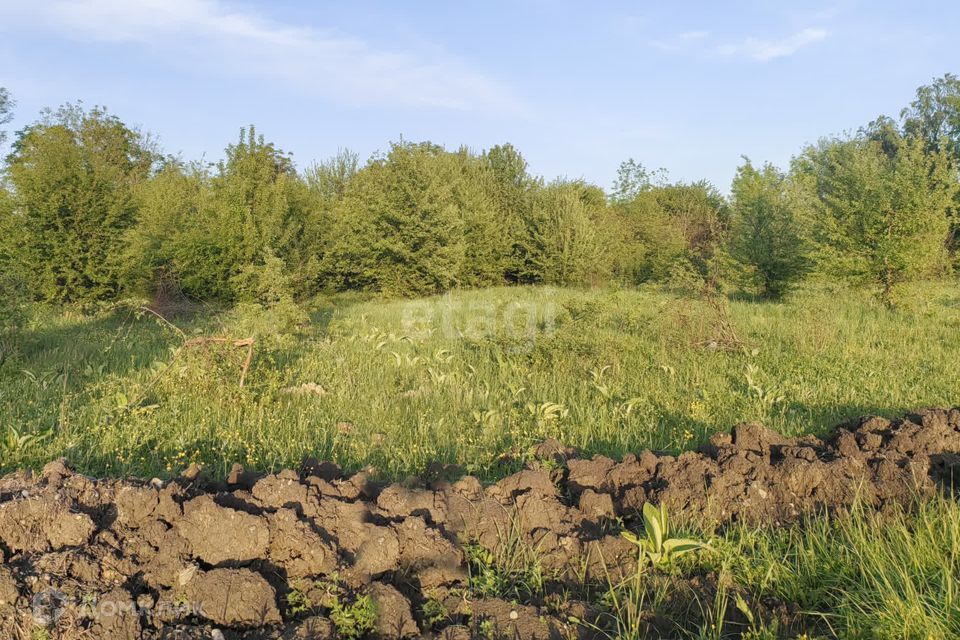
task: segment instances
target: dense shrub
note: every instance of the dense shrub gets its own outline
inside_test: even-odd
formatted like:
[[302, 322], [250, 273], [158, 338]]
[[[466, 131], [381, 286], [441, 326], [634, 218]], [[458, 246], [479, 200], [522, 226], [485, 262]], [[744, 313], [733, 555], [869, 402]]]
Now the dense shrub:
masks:
[[691, 183], [677, 183], [659, 186], [651, 192], [659, 206], [665, 214], [669, 224], [680, 233], [683, 240], [685, 256], [697, 270], [706, 275], [711, 259], [723, 240], [728, 224], [729, 213], [726, 199], [707, 180]]
[[459, 177], [456, 165], [441, 147], [430, 144], [395, 143], [385, 157], [372, 159], [349, 183], [343, 199], [334, 210], [329, 244], [324, 256], [324, 271], [336, 289], [368, 289], [393, 295], [433, 293], [446, 290], [457, 284], [465, 254], [463, 238], [464, 223], [454, 195], [454, 183]]
[[318, 213], [317, 198], [297, 174], [288, 155], [266, 141], [251, 128], [243, 131], [237, 143], [226, 148], [226, 160], [218, 164], [212, 175], [207, 169], [170, 161], [137, 193], [140, 217], [139, 225], [129, 234], [127, 249], [128, 283], [147, 291], [167, 278], [174, 279], [185, 293], [196, 298], [235, 301], [240, 297], [237, 278], [245, 271], [265, 266], [267, 259], [280, 259], [293, 287], [305, 288], [316, 278], [318, 241], [313, 220]]
[[[130, 293], [151, 295], [176, 289], [190, 297], [267, 310], [290, 308], [309, 295], [328, 290], [364, 290], [391, 296], [435, 294], [457, 288], [536, 283], [578, 286], [614, 281], [630, 284], [659, 282], [681, 291], [718, 291], [732, 264], [743, 283], [767, 297], [782, 296], [812, 264], [823, 274], [838, 274], [877, 286], [888, 303], [899, 282], [944, 271], [949, 249], [956, 250], [958, 201], [957, 164], [960, 159], [960, 82], [950, 74], [921, 89], [898, 121], [882, 116], [854, 135], [806, 148], [784, 176], [771, 167], [740, 167], [730, 202], [709, 182], [669, 182], [663, 169], [652, 171], [632, 159], [622, 164], [610, 194], [580, 180], [546, 181], [531, 174], [522, 155], [509, 143], [480, 152], [402, 141], [364, 163], [348, 150], [298, 173], [290, 155], [247, 128], [218, 164], [202, 165], [157, 156], [149, 139], [102, 110], [66, 106], [20, 132], [3, 175], [9, 185], [0, 206], [0, 223], [6, 231], [3, 295], [63, 302], [107, 300]], [[0, 126], [9, 120], [10, 96], [0, 88]]]
[[947, 263], [946, 242], [950, 224], [948, 213], [957, 189], [956, 171], [943, 150], [933, 152], [926, 150], [923, 141], [917, 138], [896, 139], [894, 146], [879, 140], [861, 136], [849, 139], [825, 141], [806, 150], [794, 163], [795, 178], [805, 189], [811, 233], [819, 248], [820, 262], [831, 270], [879, 289], [882, 301], [892, 305], [895, 287], [900, 283], [942, 272]]
[[124, 235], [137, 221], [134, 191], [149, 176], [155, 156], [146, 138], [100, 108], [86, 111], [77, 106], [65, 106], [55, 112], [46, 113], [44, 119], [20, 132], [8, 161], [8, 174], [14, 189], [14, 212], [17, 232], [16, 259], [24, 266], [32, 293], [42, 299], [61, 302], [98, 300], [114, 297], [119, 291]]
[[611, 268], [611, 257], [607, 250], [606, 235], [609, 231], [605, 198], [598, 188], [576, 181], [558, 181], [536, 191], [525, 220], [521, 243], [525, 247], [523, 272], [527, 281], [560, 285], [582, 285], [605, 279]]
[[806, 254], [806, 247], [795, 210], [796, 204], [790, 197], [786, 177], [769, 163], [758, 170], [747, 160], [738, 170], [732, 186], [732, 215], [729, 245], [730, 256], [737, 262], [745, 279], [764, 297], [779, 298], [793, 287], [807, 271], [809, 265]]
[[630, 283], [660, 281], [667, 277], [674, 265], [686, 257], [686, 242], [682, 229], [676, 225], [651, 192], [645, 192], [628, 201], [614, 202], [613, 209], [616, 231], [613, 245], [613, 269], [619, 278]]
[[651, 182], [651, 175], [640, 165], [629, 161], [621, 166], [612, 201], [612, 210], [619, 228], [615, 240], [615, 273], [629, 282], [663, 281], [678, 270], [697, 272], [702, 279], [706, 277], [711, 259], [722, 241], [728, 218], [727, 205], [722, 195], [707, 182], [668, 184], [662, 172], [656, 173], [657, 183]]
[[9, 351], [13, 335], [23, 321], [28, 301], [27, 290], [24, 279], [24, 270], [17, 260], [17, 249], [15, 245], [16, 231], [15, 227], [16, 221], [13, 215], [13, 196], [0, 182], [0, 365]]

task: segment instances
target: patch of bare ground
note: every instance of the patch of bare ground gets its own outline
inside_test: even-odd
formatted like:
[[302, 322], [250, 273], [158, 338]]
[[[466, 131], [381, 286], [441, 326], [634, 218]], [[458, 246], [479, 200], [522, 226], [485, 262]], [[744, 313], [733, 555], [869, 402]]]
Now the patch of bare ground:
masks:
[[[960, 469], [960, 410], [924, 410], [895, 421], [870, 416], [842, 426], [827, 438], [786, 438], [757, 424], [742, 424], [713, 437], [706, 447], [674, 457], [647, 451], [617, 461], [601, 456], [586, 458], [556, 442], [545, 442], [531, 450], [528, 468], [485, 488], [472, 476], [448, 481], [445, 468], [432, 468], [420, 482], [380, 486], [363, 473], [346, 477], [335, 463], [307, 460], [300, 469], [266, 475], [235, 468], [224, 482], [211, 482], [193, 474], [173, 480], [94, 479], [73, 472], [64, 459], [49, 463], [39, 475], [23, 471], [0, 479], [0, 638], [35, 638], [38, 627], [58, 638], [315, 638], [369, 634], [375, 637], [591, 638], [604, 623], [601, 613], [587, 602], [586, 589], [633, 574], [637, 549], [618, 534], [622, 527], [637, 528], [643, 503], [664, 503], [672, 515], [723, 524], [735, 521], [790, 524], [805, 514], [843, 511], [859, 500], [880, 510], [929, 498]], [[508, 547], [532, 550], [545, 585], [541, 592], [511, 601], [476, 590], [476, 557], [501, 555]], [[717, 588], [714, 575], [681, 578], [667, 576], [678, 612]], [[670, 635], [671, 621], [652, 617], [650, 633]], [[790, 603], [770, 603], [781, 608], [789, 618]]]

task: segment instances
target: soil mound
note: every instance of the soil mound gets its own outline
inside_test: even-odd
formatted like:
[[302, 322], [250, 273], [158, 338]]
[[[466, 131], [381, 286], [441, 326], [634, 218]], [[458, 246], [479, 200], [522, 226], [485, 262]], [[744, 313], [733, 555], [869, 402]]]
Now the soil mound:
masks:
[[447, 638], [500, 637], [536, 639], [592, 637], [590, 605], [570, 599], [517, 604], [471, 592], [471, 566], [513, 544], [536, 550], [542, 572], [558, 584], [604, 583], [634, 570], [637, 550], [619, 535], [620, 526], [637, 527], [637, 515], [644, 502], [665, 503], [672, 515], [726, 523], [734, 521], [788, 523], [808, 513], [845, 510], [857, 499], [881, 509], [930, 497], [941, 486], [953, 488], [954, 471], [960, 471], [960, 409], [930, 409], [893, 421], [871, 416], [840, 426], [828, 438], [787, 438], [756, 424], [742, 424], [713, 437], [708, 445], [676, 457], [647, 451], [615, 461], [599, 455], [588, 459], [552, 440], [532, 449], [526, 469], [485, 488], [476, 478], [443, 479], [449, 470], [435, 466], [420, 483], [376, 485], [363, 473], [345, 477], [335, 463], [307, 460], [300, 470], [259, 475], [236, 466], [224, 482], [209, 482], [192, 472], [174, 480], [94, 479], [73, 472], [63, 459], [49, 463], [39, 475], [21, 471], [0, 480], [0, 638], [36, 638], [38, 628], [57, 638], [285, 638], [437, 636]]

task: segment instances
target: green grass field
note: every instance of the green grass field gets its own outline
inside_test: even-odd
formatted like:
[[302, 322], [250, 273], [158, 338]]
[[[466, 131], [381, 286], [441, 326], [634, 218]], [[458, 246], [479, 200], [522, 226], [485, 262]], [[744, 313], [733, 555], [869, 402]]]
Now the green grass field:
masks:
[[[270, 333], [271, 317], [253, 318], [207, 312], [169, 317], [176, 327], [130, 305], [89, 315], [39, 311], [0, 370], [0, 464], [5, 472], [65, 455], [86, 474], [172, 476], [194, 461], [221, 475], [235, 462], [262, 469], [296, 465], [304, 455], [333, 459], [350, 469], [374, 465], [384, 478], [403, 478], [434, 460], [457, 463], [489, 480], [516, 469], [529, 445], [550, 436], [585, 450], [613, 455], [649, 447], [677, 451], [693, 447], [708, 435], [743, 420], [759, 420], [786, 433], [821, 432], [846, 419], [870, 412], [893, 416], [921, 406], [952, 406], [960, 399], [960, 286], [928, 282], [904, 292], [904, 305], [890, 312], [861, 292], [827, 287], [808, 288], [781, 304], [734, 300], [726, 308], [658, 291], [586, 291], [520, 288], [465, 292], [425, 300], [395, 301], [341, 297], [313, 301], [309, 324], [296, 336]], [[913, 513], [882, 520], [868, 512], [781, 529], [734, 527], [720, 533], [695, 529], [687, 533], [711, 541], [711, 547], [675, 570], [713, 573], [743, 593], [793, 603], [817, 635], [848, 638], [960, 638], [960, 507], [944, 497]], [[645, 616], [670, 594], [632, 580], [595, 596], [613, 617], [611, 638], [641, 637]], [[261, 328], [244, 388], [238, 385], [245, 350], [223, 345], [179, 349], [186, 339], [202, 336], [246, 337], [251, 325]], [[724, 638], [723, 613], [738, 603], [723, 589], [691, 619], [703, 620], [693, 638]], [[535, 593], [540, 581], [535, 567], [511, 559], [488, 570], [500, 573], [495, 582]], [[757, 618], [744, 638], [786, 637], [776, 621]]]
[[[894, 415], [922, 406], [950, 406], [960, 397], [960, 286], [928, 283], [908, 291], [901, 309], [888, 312], [863, 293], [841, 289], [808, 289], [783, 304], [731, 301], [727, 320], [742, 344], [728, 344], [718, 325], [723, 316], [704, 302], [655, 291], [585, 291], [520, 288], [464, 292], [425, 300], [391, 301], [342, 298], [314, 301], [310, 323], [301, 334], [260, 338], [244, 387], [238, 385], [244, 350], [218, 346], [175, 351], [185, 338], [154, 316], [122, 307], [91, 316], [58, 312], [38, 315], [0, 371], [0, 466], [7, 471], [65, 455], [84, 473], [170, 476], [195, 460], [219, 474], [236, 462], [264, 469], [297, 464], [304, 455], [336, 460], [349, 469], [372, 465], [389, 478], [416, 473], [432, 460], [455, 462], [488, 479], [507, 472], [501, 454], [521, 454], [531, 444], [550, 436], [585, 450], [613, 455], [648, 448], [677, 451], [693, 447], [708, 435], [743, 420], [759, 420], [785, 433], [820, 432], [843, 420], [867, 413]], [[198, 314], [170, 318], [188, 337], [222, 335], [243, 338], [250, 330], [228, 315]], [[321, 388], [293, 391], [310, 382]]]

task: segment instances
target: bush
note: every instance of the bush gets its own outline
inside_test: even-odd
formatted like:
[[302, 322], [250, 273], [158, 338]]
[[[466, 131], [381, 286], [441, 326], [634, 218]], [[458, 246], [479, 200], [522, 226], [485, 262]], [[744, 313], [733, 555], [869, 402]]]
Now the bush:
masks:
[[613, 272], [623, 281], [634, 284], [666, 280], [678, 263], [690, 264], [687, 258], [687, 244], [682, 230], [662, 207], [652, 191], [647, 191], [628, 201], [614, 203], [612, 210], [615, 228], [613, 251]]
[[830, 140], [808, 149], [794, 163], [794, 175], [806, 191], [807, 212], [822, 264], [855, 280], [877, 287], [881, 301], [892, 306], [896, 287], [902, 283], [945, 271], [948, 263], [946, 244], [950, 227], [948, 213], [958, 188], [956, 172], [944, 150], [928, 151], [920, 138], [897, 138], [894, 131], [892, 140], [883, 141], [862, 136], [844, 140]]
[[604, 195], [599, 189], [581, 182], [557, 181], [535, 192], [531, 208], [527, 215], [522, 243], [524, 247], [524, 281], [561, 285], [582, 285], [606, 278], [610, 272], [612, 259], [607, 249], [606, 234], [611, 232]]
[[614, 255], [614, 272], [623, 280], [634, 283], [668, 280], [678, 267], [698, 270], [700, 279], [707, 278], [711, 260], [722, 239], [727, 223], [727, 208], [725, 199], [707, 182], [667, 184], [663, 182], [663, 173], [658, 173], [658, 184], [649, 183], [648, 175], [641, 165], [623, 163], [612, 201], [612, 212], [618, 228], [611, 247]]
[[0, 365], [4, 361], [12, 349], [16, 333], [24, 321], [29, 298], [23, 272], [23, 266], [17, 262], [16, 253], [18, 249], [15, 231], [19, 221], [14, 214], [14, 202], [12, 194], [0, 182]]
[[258, 340], [281, 344], [289, 342], [289, 338], [299, 332], [309, 321], [307, 314], [294, 300], [293, 289], [293, 280], [282, 261], [268, 250], [262, 263], [245, 265], [234, 279], [233, 285], [238, 293], [238, 302], [232, 314], [235, 328], [239, 335], [253, 337]]
[[503, 189], [504, 179], [488, 156], [479, 158], [464, 149], [452, 153], [430, 143], [395, 143], [386, 156], [373, 158], [348, 184], [341, 201], [334, 207], [330, 241], [324, 256], [323, 270], [334, 289], [367, 289], [391, 295], [420, 295], [442, 292], [455, 287], [485, 286], [503, 283], [512, 265], [515, 212], [507, 216], [503, 203], [513, 197]]
[[435, 293], [449, 289], [457, 283], [464, 255], [462, 239], [463, 226], [452, 195], [453, 170], [442, 149], [433, 144], [394, 144], [386, 157], [373, 159], [349, 184], [343, 200], [334, 210], [330, 245], [324, 256], [324, 271], [336, 289], [368, 289], [392, 295], [414, 295]]
[[289, 156], [251, 129], [242, 131], [237, 144], [228, 146], [225, 159], [212, 175], [205, 169], [170, 161], [147, 183], [137, 191], [140, 223], [129, 233], [126, 257], [127, 279], [129, 286], [148, 291], [166, 279], [175, 280], [187, 295], [201, 299], [233, 302], [239, 299], [238, 278], [247, 267], [264, 264], [268, 260], [279, 259], [295, 293], [311, 292], [315, 286], [318, 244], [316, 218], [321, 214], [315, 196], [295, 171]]
[[768, 162], [759, 171], [747, 160], [738, 170], [732, 186], [732, 215], [730, 236], [728, 248], [730, 256], [739, 265], [742, 278], [765, 297], [777, 299], [781, 297], [797, 284], [808, 270], [805, 242], [802, 237], [785, 176]]
[[135, 187], [148, 177], [155, 157], [147, 139], [98, 107], [89, 111], [68, 105], [55, 112], [48, 112], [41, 121], [28, 127], [19, 134], [8, 161], [8, 173], [14, 189], [17, 218], [15, 258], [24, 267], [32, 293], [41, 299], [61, 302], [102, 300], [115, 297], [120, 290], [121, 258], [125, 233], [136, 223]]

